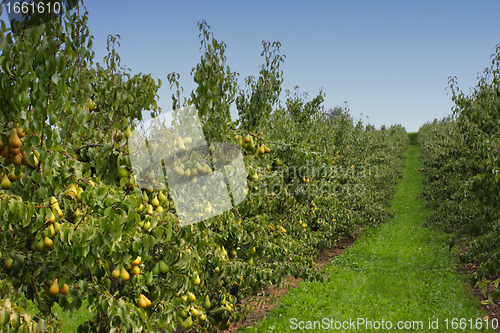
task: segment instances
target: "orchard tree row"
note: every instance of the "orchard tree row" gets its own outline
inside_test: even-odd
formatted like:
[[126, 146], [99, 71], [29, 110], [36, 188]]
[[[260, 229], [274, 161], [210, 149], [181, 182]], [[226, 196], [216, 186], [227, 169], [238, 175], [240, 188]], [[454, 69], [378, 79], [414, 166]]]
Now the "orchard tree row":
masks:
[[[109, 36], [105, 67], [93, 63], [92, 38], [86, 25], [88, 16], [81, 2], [62, 18], [31, 27], [16, 25], [5, 31], [5, 44], [0, 52], [1, 172], [0, 211], [0, 329], [5, 332], [65, 332], [50, 310], [54, 302], [70, 313], [77, 310], [86, 298], [95, 318], [79, 327], [80, 332], [168, 332], [179, 330], [206, 332], [231, 327], [246, 314], [240, 300], [267, 285], [281, 285], [287, 276], [319, 281], [324, 278], [314, 267], [313, 260], [322, 248], [333, 246], [343, 235], [354, 236], [366, 227], [380, 225], [391, 217], [388, 202], [403, 163], [409, 137], [402, 126], [378, 129], [351, 118], [348, 108], [324, 109], [322, 92], [310, 100], [297, 89], [282, 94], [282, 73], [279, 68], [285, 57], [279, 53], [280, 43], [263, 42], [263, 63], [257, 77], [247, 77], [245, 87], [238, 87], [237, 74], [226, 67], [225, 44], [214, 39], [206, 22], [199, 22], [202, 57], [191, 73], [198, 87], [187, 97], [183, 97], [177, 73], [167, 76], [173, 90], [173, 109], [195, 108], [201, 121], [209, 155], [194, 158], [187, 163], [165, 161], [164, 166], [170, 176], [198, 187], [197, 193], [206, 193], [208, 185], [201, 179], [216, 169], [210, 156], [213, 142], [230, 142], [241, 149], [248, 179], [245, 199], [229, 210], [193, 224], [181, 226], [170, 188], [155, 183], [158, 175], [146, 168], [138, 179], [131, 163], [134, 153], [128, 150], [133, 131], [141, 127], [143, 110], [150, 110], [154, 119], [162, 113], [156, 103], [160, 80], [156, 83], [149, 75], [130, 75], [120, 64], [117, 37]], [[174, 154], [193, 150], [195, 138], [174, 125], [174, 131], [166, 133], [163, 140], [175, 143], [165, 149]], [[217, 205], [200, 199], [191, 202], [202, 216], [211, 214]], [[38, 315], [27, 313], [27, 298], [37, 306]], [[231, 121], [230, 106], [236, 104], [240, 118]]]
[[438, 227], [451, 234], [449, 245], [464, 244], [470, 249], [460, 255], [461, 260], [475, 268], [471, 278], [473, 285], [485, 287], [491, 282], [497, 289], [489, 295], [490, 301], [500, 300], [500, 292], [498, 288], [500, 281], [500, 212], [498, 205], [500, 196], [500, 44], [492, 56], [492, 64], [479, 78], [479, 82], [468, 96], [457, 88], [456, 78], [450, 78], [450, 87], [455, 105], [453, 115], [441, 120], [425, 124], [419, 131], [418, 137], [421, 148], [421, 161], [425, 176], [423, 196], [434, 212], [427, 224]]

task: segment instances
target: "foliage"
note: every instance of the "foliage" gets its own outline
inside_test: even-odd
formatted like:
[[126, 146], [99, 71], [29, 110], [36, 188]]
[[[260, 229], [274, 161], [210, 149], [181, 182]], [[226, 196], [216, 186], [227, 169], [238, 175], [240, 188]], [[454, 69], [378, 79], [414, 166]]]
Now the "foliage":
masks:
[[455, 78], [450, 78], [450, 87], [455, 105], [453, 116], [424, 125], [419, 131], [419, 142], [422, 148], [422, 155], [421, 159], [426, 177], [424, 195], [435, 212], [427, 224], [437, 226], [452, 234], [449, 245], [464, 242], [471, 248], [468, 252], [461, 254], [461, 259], [465, 262], [473, 262], [479, 267], [470, 279], [474, 283], [483, 280], [490, 280], [500, 275], [499, 243], [500, 213], [498, 209], [500, 173], [499, 142], [500, 125], [498, 109], [500, 104], [500, 44], [492, 56], [492, 64], [478, 79], [478, 84], [468, 96], [459, 90]]
[[[193, 328], [199, 331], [228, 327], [245, 315], [238, 301], [267, 284], [279, 285], [289, 275], [315, 281], [324, 279], [313, 267], [313, 258], [321, 248], [333, 245], [343, 235], [356, 235], [363, 227], [380, 225], [391, 216], [388, 203], [408, 144], [408, 135], [400, 125], [379, 131], [352, 120], [347, 110], [332, 119], [322, 106], [322, 95], [307, 103], [299, 94], [289, 98], [285, 106], [277, 104], [281, 81], [279, 43], [263, 43], [265, 62], [260, 71], [261, 79], [237, 100], [241, 126], [230, 120], [229, 108], [237, 93], [236, 76], [225, 64], [225, 44], [213, 38], [205, 21], [199, 24], [203, 56], [192, 72], [197, 88], [181, 103], [181, 89], [176, 72], [167, 77], [176, 91], [172, 97], [174, 108], [193, 105], [198, 111], [208, 143], [236, 141], [243, 153], [250, 186], [245, 200], [230, 210], [192, 225], [181, 226], [172, 198], [172, 189], [162, 188], [155, 182], [158, 175], [149, 169], [133, 170], [130, 159], [137, 153], [128, 148], [131, 130], [142, 128], [142, 110], [151, 110], [152, 117], [160, 119], [156, 100], [161, 81], [155, 82], [150, 75], [129, 75], [120, 65], [118, 36], [109, 36], [105, 69], [98, 64], [93, 68], [92, 38], [86, 26], [88, 13], [78, 14], [79, 6], [62, 19], [24, 30], [8, 31], [0, 61], [0, 105], [2, 117], [2, 179], [10, 179], [10, 188], [3, 180], [0, 201], [1, 296], [3, 311], [9, 311], [11, 318], [23, 313], [28, 301], [11, 291], [21, 292], [36, 305], [39, 313], [32, 317], [39, 325], [34, 331], [61, 331], [60, 322], [50, 309], [56, 304], [69, 313], [77, 311], [86, 299], [95, 318], [79, 327], [79, 331], [115, 332], [170, 331]], [[159, 132], [168, 143], [175, 138], [176, 148], [166, 150], [178, 154], [193, 149], [192, 137], [177, 128], [171, 133]], [[164, 161], [167, 172], [182, 169], [173, 179], [191, 180], [199, 193], [206, 193], [208, 186], [187, 175], [179, 161]], [[25, 316], [2, 325], [31, 325]], [[201, 206], [201, 198], [189, 205]], [[202, 160], [213, 168], [209, 157]], [[131, 175], [138, 172], [143, 178], [137, 179]]]

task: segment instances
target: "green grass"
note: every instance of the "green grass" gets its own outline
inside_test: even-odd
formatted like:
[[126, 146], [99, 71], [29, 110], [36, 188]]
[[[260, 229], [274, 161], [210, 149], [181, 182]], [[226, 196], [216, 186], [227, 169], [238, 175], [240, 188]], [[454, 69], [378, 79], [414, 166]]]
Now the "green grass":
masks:
[[[321, 283], [305, 282], [285, 295], [278, 307], [269, 314], [257, 328], [242, 328], [237, 332], [319, 332], [331, 330], [337, 332], [384, 332], [389, 331], [412, 332], [484, 332], [488, 330], [470, 328], [471, 322], [475, 324], [476, 319], [484, 317], [485, 313], [479, 309], [479, 302], [466, 291], [465, 278], [457, 273], [455, 257], [443, 246], [447, 235], [421, 227], [429, 212], [425, 210], [423, 202], [417, 199], [421, 189], [421, 175], [417, 172], [419, 147], [410, 145], [407, 155], [406, 166], [404, 172], [405, 178], [400, 180], [391, 203], [394, 219], [377, 230], [369, 229], [359, 237], [352, 248], [348, 249], [323, 269], [328, 281]], [[370, 329], [365, 323], [345, 329], [332, 329], [337, 321], [356, 321], [360, 319], [369, 320], [375, 325], [384, 321], [385, 325]], [[325, 317], [328, 321], [328, 326], [316, 326], [316, 329], [300, 329], [295, 325], [302, 321], [304, 325], [318, 321], [322, 324]], [[467, 327], [462, 330], [451, 326], [454, 318], [465, 323]], [[410, 322], [412, 328], [397, 330], [396, 325], [400, 322]], [[429, 329], [429, 323], [438, 320], [438, 327]], [[393, 329], [385, 329], [389, 320]], [[480, 320], [484, 327], [487, 324]]]

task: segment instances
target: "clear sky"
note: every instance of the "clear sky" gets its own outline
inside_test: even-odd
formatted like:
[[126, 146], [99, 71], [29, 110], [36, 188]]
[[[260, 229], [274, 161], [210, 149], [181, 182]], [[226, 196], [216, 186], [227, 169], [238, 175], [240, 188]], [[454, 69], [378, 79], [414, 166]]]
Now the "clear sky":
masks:
[[[446, 90], [449, 76], [457, 76], [460, 88], [466, 92], [477, 83], [476, 76], [491, 64], [490, 56], [500, 42], [500, 27], [498, 23], [500, 0], [481, 1], [440, 0], [428, 1], [295, 1], [231, 1], [89, 0], [84, 2], [89, 12], [89, 29], [94, 38], [95, 62], [104, 63], [107, 34], [121, 34], [121, 46], [118, 50], [123, 65], [132, 69], [132, 74], [151, 73], [153, 78], [162, 80], [159, 103], [163, 111], [171, 110], [171, 93], [166, 75], [174, 71], [180, 74], [185, 98], [195, 86], [190, 73], [201, 57], [197, 21], [206, 20], [216, 39], [226, 43], [227, 66], [240, 74], [238, 82], [244, 88], [244, 79], [249, 75], [257, 76], [261, 63], [262, 41], [281, 41], [281, 54], [287, 55], [281, 68], [284, 73], [283, 89], [292, 89], [297, 85], [313, 99], [323, 87], [326, 108], [342, 106], [346, 100], [353, 116], [365, 120], [379, 128], [381, 124], [401, 124], [410, 132], [417, 131], [422, 124], [450, 114], [453, 104]], [[234, 107], [231, 112], [234, 120], [238, 113]], [[5, 12], [1, 18], [7, 22]]]

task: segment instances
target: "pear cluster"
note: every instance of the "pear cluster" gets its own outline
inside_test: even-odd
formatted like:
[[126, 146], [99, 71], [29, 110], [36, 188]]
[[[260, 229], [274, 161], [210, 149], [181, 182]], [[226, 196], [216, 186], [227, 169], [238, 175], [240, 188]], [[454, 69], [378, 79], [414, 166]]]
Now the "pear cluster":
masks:
[[129, 280], [131, 276], [132, 275], [136, 275], [140, 274], [141, 270], [138, 266], [141, 262], [142, 259], [141, 256], [137, 256], [136, 259], [132, 260], [128, 266], [124, 267], [117, 267], [112, 273], [112, 278], [115, 279], [119, 279], [124, 282], [130, 281]]
[[69, 292], [69, 286], [66, 284], [65, 283], [61, 289], [59, 286], [58, 280], [56, 277], [53, 282], [50, 288], [49, 289], [50, 294], [51, 294], [55, 296], [59, 294], [60, 293], [64, 295], [67, 295]]
[[[25, 153], [22, 149], [22, 143], [21, 139], [26, 135], [25, 131], [23, 130], [23, 126], [19, 126], [16, 122], [11, 130], [7, 146], [1, 139], [0, 142], [0, 154], [4, 159], [3, 164], [8, 165], [12, 164], [17, 166], [22, 164], [23, 165], [30, 165]], [[4, 173], [0, 175], [1, 179], [0, 185], [2, 189], [7, 190], [11, 187], [11, 182], [18, 180], [13, 171], [8, 175]], [[36, 168], [38, 165], [38, 161], [39, 155], [35, 150], [35, 155], [33, 156], [34, 164], [30, 166]]]
[[263, 158], [264, 155], [271, 152], [271, 149], [262, 142], [260, 146], [259, 147], [258, 141], [256, 144], [255, 142], [252, 135], [249, 134], [251, 133], [246, 133], [248, 134], [244, 137], [237, 135], [234, 136], [234, 138], [242, 148], [246, 149], [248, 152], [253, 153], [256, 158]]

